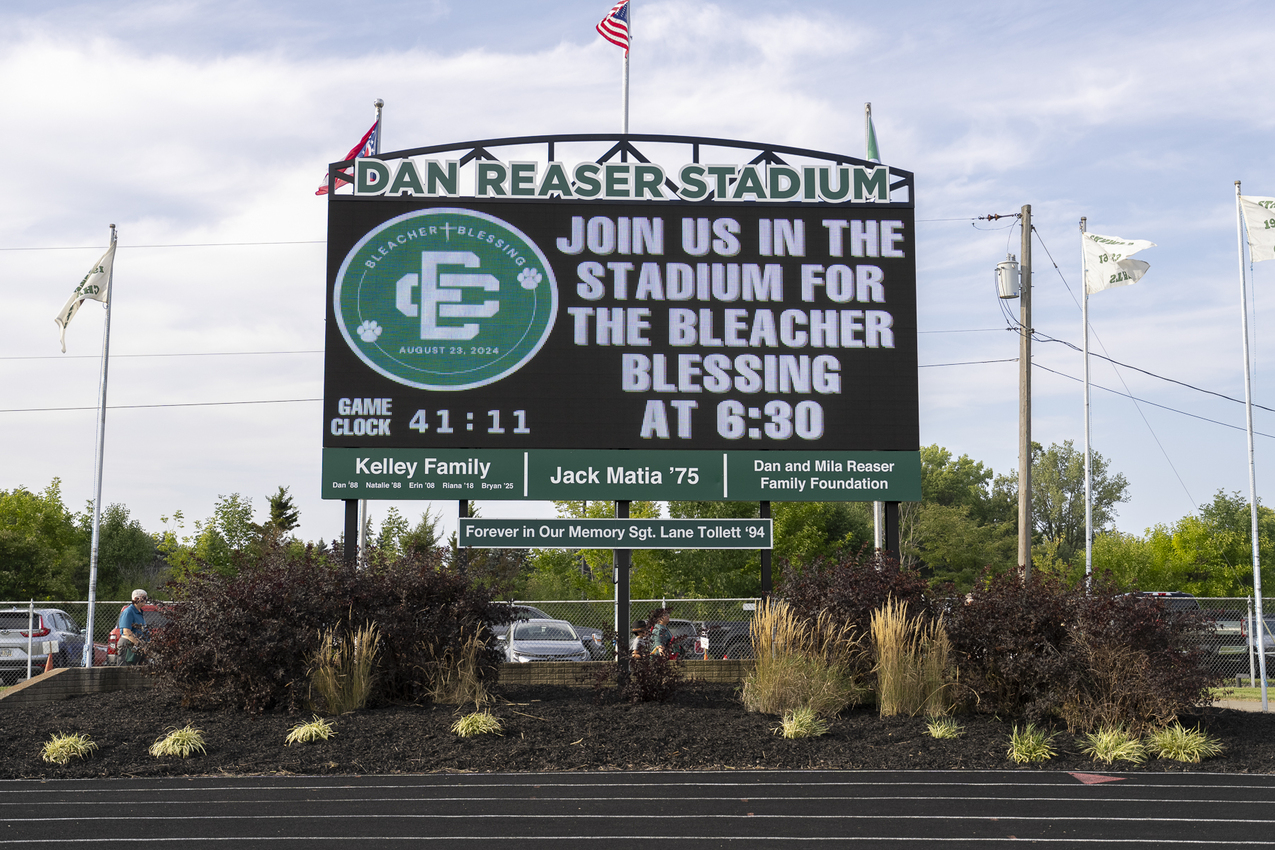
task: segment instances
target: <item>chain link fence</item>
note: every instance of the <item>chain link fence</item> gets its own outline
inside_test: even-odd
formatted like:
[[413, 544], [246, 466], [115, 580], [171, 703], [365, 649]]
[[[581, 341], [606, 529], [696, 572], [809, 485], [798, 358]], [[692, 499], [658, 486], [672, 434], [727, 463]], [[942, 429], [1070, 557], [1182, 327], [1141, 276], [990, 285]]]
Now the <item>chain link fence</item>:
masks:
[[[88, 603], [84, 601], [22, 601], [0, 601], [0, 686], [11, 686], [43, 672], [51, 654], [54, 666], [81, 666], [87, 639]], [[685, 660], [744, 659], [752, 657], [749, 624], [759, 600], [755, 598], [713, 599], [660, 598], [630, 600], [630, 621], [619, 638], [627, 646], [634, 637], [633, 629], [646, 621], [653, 610], [668, 607], [675, 651]], [[1268, 671], [1275, 674], [1275, 599], [1264, 599], [1264, 612], [1259, 618], [1251, 597], [1215, 598], [1176, 597], [1170, 607], [1198, 608], [1213, 619], [1214, 627], [1204, 642], [1210, 667], [1243, 684], [1255, 684], [1259, 675], [1258, 646], [1266, 653]], [[512, 600], [518, 616], [557, 619], [571, 623], [592, 660], [615, 659], [614, 600]], [[106, 663], [107, 641], [127, 600], [96, 602], [92, 656], [95, 667]]]
[[0, 686], [11, 686], [44, 672], [51, 656], [53, 667], [83, 666], [85, 644], [92, 643], [92, 666], [100, 666], [106, 663], [107, 641], [118, 620], [120, 612], [129, 601], [99, 601], [95, 602], [94, 633], [90, 642], [87, 633], [88, 601], [25, 601], [0, 601]]
[[[1252, 597], [1213, 598], [1199, 597], [1194, 600], [1200, 610], [1212, 618], [1214, 626], [1204, 644], [1210, 667], [1229, 677], [1235, 677], [1237, 683], [1256, 687], [1260, 668], [1257, 654], [1259, 650], [1265, 653], [1269, 677], [1275, 670], [1275, 600], [1263, 598], [1263, 615], [1258, 617]], [[1178, 604], [1189, 609], [1194, 607], [1189, 596], [1169, 604]]]
[[[630, 623], [620, 629], [622, 642], [631, 647], [636, 630], [646, 625], [652, 612], [661, 608], [669, 609], [673, 652], [685, 660], [740, 659], [752, 657], [749, 624], [759, 601], [755, 598], [709, 599], [664, 598], [660, 599], [631, 599], [630, 604]], [[596, 600], [550, 600], [510, 601], [519, 617], [544, 617], [566, 621], [572, 624], [593, 660], [615, 659], [615, 600]]]

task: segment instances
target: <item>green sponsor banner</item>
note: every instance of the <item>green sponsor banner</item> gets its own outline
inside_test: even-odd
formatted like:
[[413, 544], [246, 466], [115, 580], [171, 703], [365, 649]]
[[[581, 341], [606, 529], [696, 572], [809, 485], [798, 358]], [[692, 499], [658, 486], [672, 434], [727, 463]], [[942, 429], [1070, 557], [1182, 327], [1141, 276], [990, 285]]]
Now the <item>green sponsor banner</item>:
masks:
[[551, 500], [717, 500], [722, 498], [724, 469], [723, 452], [705, 451], [544, 450], [529, 452], [528, 473], [529, 498]]
[[625, 549], [772, 549], [772, 520], [766, 519], [552, 519], [547, 520], [460, 518], [459, 545], [486, 548], [602, 548]]
[[489, 450], [483, 451], [400, 449], [379, 450], [336, 448], [324, 448], [322, 467], [323, 475], [322, 496], [328, 499], [432, 500], [443, 499], [524, 499], [524, 452], [513, 450]]
[[854, 501], [919, 501], [921, 497], [920, 452], [771, 452], [670, 450], [536, 450], [382, 449], [324, 448], [322, 498], [402, 500], [471, 499], [503, 500]]
[[921, 468], [919, 452], [744, 452], [728, 452], [727, 496], [730, 500], [761, 501], [878, 501], [903, 502], [921, 500]]

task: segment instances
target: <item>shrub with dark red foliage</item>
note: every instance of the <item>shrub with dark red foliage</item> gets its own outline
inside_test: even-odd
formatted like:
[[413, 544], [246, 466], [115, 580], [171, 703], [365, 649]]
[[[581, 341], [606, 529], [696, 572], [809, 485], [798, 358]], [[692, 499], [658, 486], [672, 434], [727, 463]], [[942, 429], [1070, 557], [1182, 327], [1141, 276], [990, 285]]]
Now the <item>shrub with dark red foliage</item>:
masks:
[[836, 621], [853, 624], [857, 630], [865, 634], [869, 631], [871, 613], [891, 598], [907, 603], [912, 614], [934, 614], [937, 604], [924, 577], [917, 571], [903, 567], [897, 559], [863, 547], [856, 551], [844, 551], [829, 559], [817, 559], [800, 566], [789, 563], [783, 565], [783, 577], [776, 594], [785, 599], [799, 616], [812, 619], [825, 609]]
[[[334, 627], [355, 628], [375, 622], [381, 636], [375, 686], [368, 704], [421, 699], [426, 689], [422, 673], [445, 647], [457, 646], [475, 630], [507, 618], [507, 608], [493, 602], [489, 592], [472, 584], [466, 577], [444, 569], [437, 551], [396, 559], [372, 558], [365, 570], [347, 564], [334, 553], [308, 547], [300, 557], [273, 546], [240, 567], [238, 576], [229, 577], [205, 569], [170, 587], [174, 601], [167, 626], [156, 636], [153, 648], [159, 659], [151, 671], [177, 690], [188, 708], [234, 707], [256, 712], [273, 709], [300, 710], [309, 704], [307, 660], [317, 646], [320, 632]], [[499, 654], [489, 647], [483, 673], [491, 677], [497, 668]]]
[[1132, 727], [1166, 721], [1185, 709], [1208, 699], [1207, 691], [1219, 678], [1204, 667], [1201, 645], [1210, 624], [1198, 612], [1166, 610], [1157, 600], [1119, 594], [1111, 581], [1096, 577], [1088, 592], [1084, 586], [1070, 586], [1054, 576], [1037, 574], [1027, 584], [1016, 574], [987, 575], [964, 602], [946, 613], [945, 622], [964, 691], [973, 709], [1039, 721], [1059, 715], [1075, 730], [1116, 723]]

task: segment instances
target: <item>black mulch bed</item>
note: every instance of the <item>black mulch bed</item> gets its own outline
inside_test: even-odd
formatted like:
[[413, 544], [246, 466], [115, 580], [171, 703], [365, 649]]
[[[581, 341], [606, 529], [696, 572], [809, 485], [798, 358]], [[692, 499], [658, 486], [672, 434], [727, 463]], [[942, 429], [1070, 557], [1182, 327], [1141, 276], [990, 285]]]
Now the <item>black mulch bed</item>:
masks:
[[[491, 710], [504, 723], [504, 735], [460, 738], [448, 730], [461, 712], [455, 706], [394, 706], [358, 711], [331, 719], [337, 735], [324, 743], [283, 746], [290, 728], [311, 716], [185, 710], [174, 698], [157, 691], [131, 691], [85, 696], [43, 705], [10, 707], [0, 703], [0, 778], [66, 778], [232, 774], [375, 774], [475, 771], [495, 772], [660, 769], [1002, 769], [1015, 767], [1005, 756], [1012, 723], [985, 716], [959, 715], [965, 734], [955, 741], [929, 738], [922, 718], [879, 718], [873, 709], [853, 709], [835, 720], [828, 735], [815, 739], [785, 740], [773, 733], [777, 718], [746, 712], [733, 685], [691, 683], [665, 703], [597, 704], [591, 689], [549, 686], [502, 686]], [[1275, 716], [1210, 707], [1183, 719], [1190, 726], [1198, 722], [1227, 747], [1224, 755], [1193, 765], [1154, 759], [1142, 765], [1101, 765], [1080, 754], [1080, 743], [1062, 730], [1054, 741], [1060, 755], [1038, 766], [1022, 768], [1090, 772], [1146, 770], [1275, 773]], [[204, 732], [207, 752], [187, 759], [151, 757], [147, 748], [162, 732], [190, 724]], [[41, 746], [57, 732], [87, 734], [100, 748], [88, 758], [61, 766], [42, 761]]]

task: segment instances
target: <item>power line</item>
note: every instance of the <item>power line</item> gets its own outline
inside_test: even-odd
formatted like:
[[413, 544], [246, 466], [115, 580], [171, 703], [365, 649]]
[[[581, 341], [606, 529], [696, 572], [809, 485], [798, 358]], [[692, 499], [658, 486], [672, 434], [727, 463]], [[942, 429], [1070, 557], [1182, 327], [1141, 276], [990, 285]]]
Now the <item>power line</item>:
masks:
[[[254, 400], [213, 402], [173, 403], [121, 405], [108, 405], [107, 408], [112, 410], [125, 409], [178, 408], [208, 406], [222, 406], [268, 404], [312, 402], [322, 401], [321, 397], [296, 399]], [[52, 412], [94, 410], [98, 410], [97, 406], [73, 407], [25, 408], [21, 409], [0, 409], [0, 413]]]
[[[1138, 402], [1144, 403], [1162, 409], [1207, 422], [1236, 430], [1245, 431], [1245, 428], [1205, 417], [1136, 397], [1132, 395], [1102, 386], [1091, 382], [1090, 386]], [[1076, 382], [1083, 382], [1081, 379], [1044, 366], [1038, 363], [1032, 363], [1035, 367]], [[1275, 435], [1254, 431], [1255, 434], [1275, 439]]]
[[[188, 357], [217, 356], [253, 356], [276, 355], [319, 354], [325, 353], [321, 350], [268, 351], [234, 352], [196, 352], [174, 353], [126, 354], [111, 354], [112, 358]], [[100, 359], [100, 355], [41, 355], [37, 356], [0, 356], [0, 360], [35, 360]]]
[[[1102, 354], [1090, 352], [1090, 356], [1143, 374], [1151, 377], [1232, 402], [1243, 404], [1243, 400], [1158, 374], [1114, 359]], [[1068, 341], [1054, 338], [1038, 333], [1033, 335], [1034, 339], [1041, 342], [1052, 342], [1061, 344], [1077, 352], [1083, 353], [1083, 349]], [[1269, 412], [1275, 412], [1275, 409], [1254, 402], [1253, 406]]]
[[919, 364], [917, 368], [933, 368], [953, 366], [973, 365], [977, 365], [997, 363], [1008, 363], [1017, 362], [1018, 358], [1013, 358], [976, 361], [955, 362], [951, 363], [927, 364]]
[[[124, 248], [129, 249], [191, 248], [202, 247], [266, 246], [283, 245], [325, 244], [327, 240], [298, 240], [294, 241], [227, 242], [215, 243], [169, 243], [133, 245], [125, 243]], [[90, 246], [40, 246], [0, 247], [0, 251], [50, 251], [73, 250], [103, 250], [103, 246], [98, 245]]]

